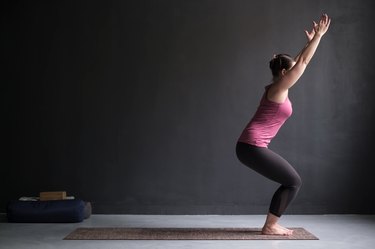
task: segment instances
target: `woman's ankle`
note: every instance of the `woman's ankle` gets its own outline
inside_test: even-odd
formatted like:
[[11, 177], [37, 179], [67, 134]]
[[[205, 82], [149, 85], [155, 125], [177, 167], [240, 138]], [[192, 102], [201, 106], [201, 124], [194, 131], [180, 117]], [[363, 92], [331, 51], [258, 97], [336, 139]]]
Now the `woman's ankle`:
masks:
[[280, 217], [277, 216], [271, 213], [268, 213], [266, 218], [265, 225], [263, 226], [268, 227], [269, 227], [273, 226], [277, 224], [280, 218]]

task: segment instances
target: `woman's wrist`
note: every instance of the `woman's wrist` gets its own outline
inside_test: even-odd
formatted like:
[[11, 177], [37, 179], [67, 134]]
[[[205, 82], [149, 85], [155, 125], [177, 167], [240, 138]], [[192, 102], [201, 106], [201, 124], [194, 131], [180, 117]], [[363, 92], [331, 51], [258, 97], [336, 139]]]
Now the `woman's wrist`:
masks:
[[323, 34], [317, 33], [314, 35], [314, 39], [315, 37], [320, 38], [324, 35]]

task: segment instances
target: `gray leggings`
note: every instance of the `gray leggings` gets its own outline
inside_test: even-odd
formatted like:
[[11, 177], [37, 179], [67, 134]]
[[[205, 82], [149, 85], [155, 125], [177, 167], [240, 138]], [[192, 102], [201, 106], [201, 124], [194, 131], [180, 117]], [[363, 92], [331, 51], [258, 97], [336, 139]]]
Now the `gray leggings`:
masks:
[[262, 175], [272, 180], [281, 184], [274, 194], [270, 205], [269, 212], [279, 217], [282, 215], [290, 203], [296, 196], [302, 184], [300, 176], [296, 171], [284, 158], [267, 148], [254, 146], [246, 143], [238, 142], [236, 148], [236, 153], [239, 160], [245, 165]]

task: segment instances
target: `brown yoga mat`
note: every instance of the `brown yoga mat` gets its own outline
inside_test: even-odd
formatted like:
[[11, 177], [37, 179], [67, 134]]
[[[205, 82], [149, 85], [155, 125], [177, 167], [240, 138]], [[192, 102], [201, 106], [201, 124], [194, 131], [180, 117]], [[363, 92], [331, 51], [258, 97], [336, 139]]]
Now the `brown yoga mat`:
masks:
[[78, 228], [63, 239], [68, 240], [318, 240], [318, 238], [304, 229], [305, 228], [290, 228], [294, 230], [293, 235], [289, 236], [271, 235], [261, 235], [261, 228], [118, 228], [97, 227], [93, 228]]

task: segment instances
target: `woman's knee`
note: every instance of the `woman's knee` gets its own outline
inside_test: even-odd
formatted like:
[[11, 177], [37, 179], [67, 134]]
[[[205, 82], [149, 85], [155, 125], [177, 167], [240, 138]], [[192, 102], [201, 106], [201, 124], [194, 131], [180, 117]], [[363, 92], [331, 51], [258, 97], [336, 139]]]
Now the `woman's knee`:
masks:
[[282, 184], [286, 187], [293, 188], [298, 190], [302, 185], [302, 181], [301, 177], [297, 174], [289, 178], [288, 182], [284, 184]]
[[300, 176], [298, 175], [296, 175], [293, 180], [292, 186], [295, 188], [299, 189], [302, 185], [302, 180]]

